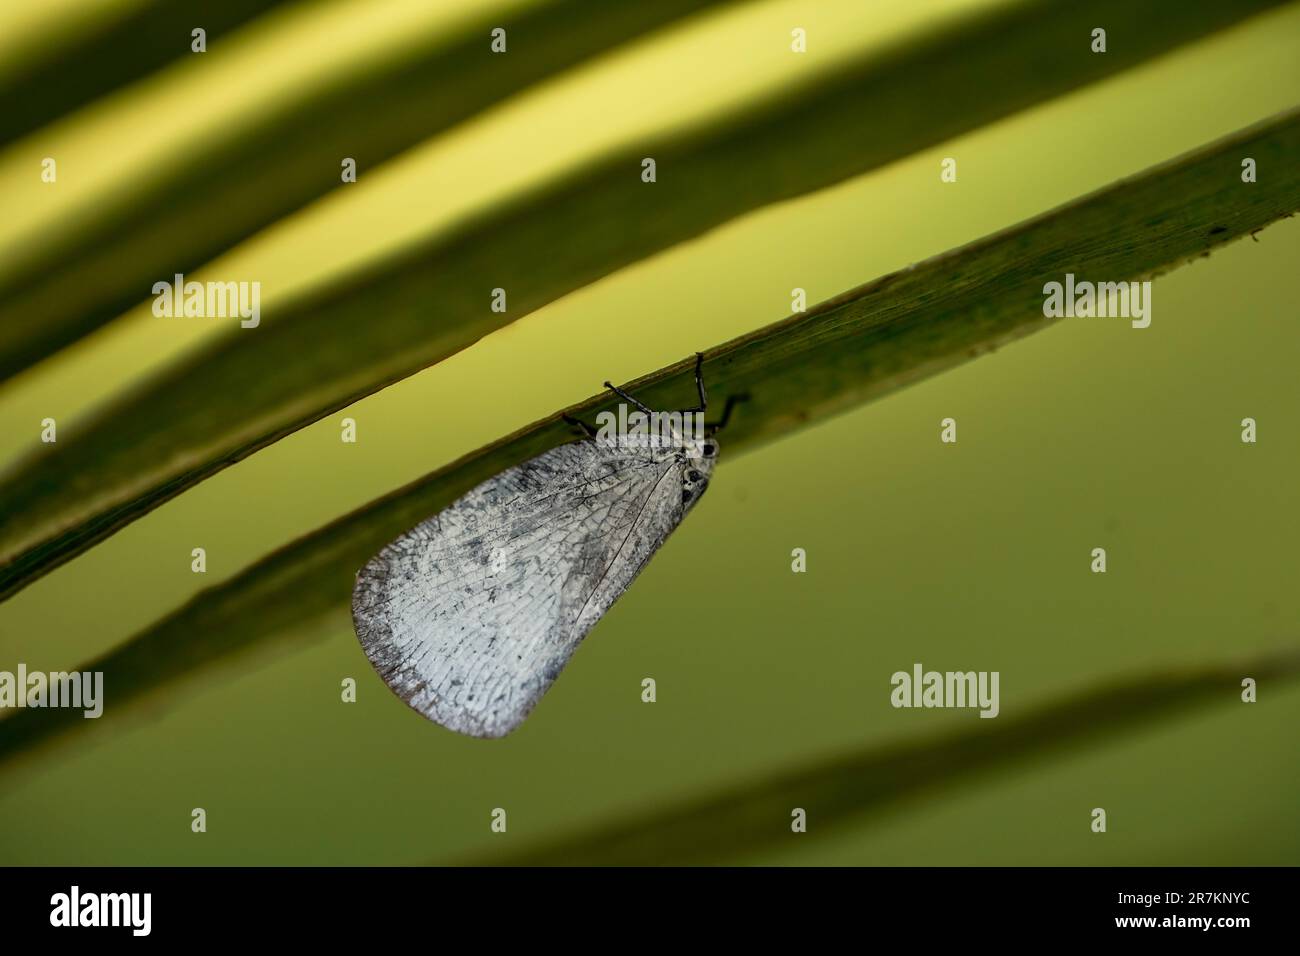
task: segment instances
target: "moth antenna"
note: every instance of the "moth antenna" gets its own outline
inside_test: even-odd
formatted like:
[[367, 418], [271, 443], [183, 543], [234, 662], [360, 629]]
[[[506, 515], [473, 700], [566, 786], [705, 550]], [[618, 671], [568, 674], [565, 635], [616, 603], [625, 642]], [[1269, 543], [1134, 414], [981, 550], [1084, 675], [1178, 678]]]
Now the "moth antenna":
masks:
[[654, 411], [621, 389], [607, 381], [603, 385], [612, 391], [617, 395], [643, 412], [648, 415], [653, 415]]

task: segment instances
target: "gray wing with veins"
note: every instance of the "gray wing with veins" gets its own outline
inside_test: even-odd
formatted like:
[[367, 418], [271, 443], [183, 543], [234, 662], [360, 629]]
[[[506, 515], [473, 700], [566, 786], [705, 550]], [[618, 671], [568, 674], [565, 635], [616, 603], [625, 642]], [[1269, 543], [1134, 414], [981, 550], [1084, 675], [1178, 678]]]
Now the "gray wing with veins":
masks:
[[377, 671], [395, 693], [426, 717], [450, 729], [477, 737], [499, 737], [511, 731], [524, 719], [561, 671], [586, 633], [626, 589], [684, 515], [680, 459], [665, 451], [617, 447], [589, 440], [563, 445], [488, 479], [441, 512], [390, 543], [359, 572], [353, 596], [353, 618], [360, 642]]

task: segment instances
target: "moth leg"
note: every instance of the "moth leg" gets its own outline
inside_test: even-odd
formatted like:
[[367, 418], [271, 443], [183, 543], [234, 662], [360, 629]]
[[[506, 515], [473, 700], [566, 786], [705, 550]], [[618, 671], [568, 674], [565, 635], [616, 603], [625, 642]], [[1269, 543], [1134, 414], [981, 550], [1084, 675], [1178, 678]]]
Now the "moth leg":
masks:
[[700, 404], [696, 407], [680, 410], [685, 414], [703, 413], [707, 411], [708, 402], [706, 389], [703, 381], [702, 370], [703, 354], [697, 351], [694, 375]]
[[575, 426], [581, 429], [587, 438], [595, 438], [597, 434], [597, 429], [585, 422], [564, 413], [562, 417], [565, 422], [571, 426]]
[[705, 427], [708, 434], [715, 434], [720, 430], [725, 428], [729, 421], [735, 406], [741, 402], [749, 400], [750, 396], [746, 393], [740, 393], [728, 396], [724, 409], [722, 418], [717, 422], [711, 424], [706, 423]]
[[[682, 413], [687, 414], [702, 413], [707, 411], [708, 401], [702, 373], [703, 354], [697, 351], [694, 373], [695, 381], [699, 398], [699, 406], [691, 408], [681, 409]], [[654, 415], [653, 411], [641, 402], [619, 388], [606, 381], [604, 385], [620, 397], [648, 415]]]
[[617, 395], [643, 412], [647, 415], [654, 416], [654, 411], [616, 386], [612, 385], [609, 381], [605, 381], [604, 386], [612, 391]]

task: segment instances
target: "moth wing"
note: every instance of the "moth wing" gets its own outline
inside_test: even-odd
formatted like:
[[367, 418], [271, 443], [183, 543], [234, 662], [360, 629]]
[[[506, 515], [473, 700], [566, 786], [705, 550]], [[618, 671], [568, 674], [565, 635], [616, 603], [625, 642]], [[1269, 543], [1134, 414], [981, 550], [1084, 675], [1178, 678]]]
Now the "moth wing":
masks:
[[452, 730], [478, 737], [500, 737], [518, 726], [557, 677], [584, 636], [635, 577], [683, 516], [679, 463], [670, 455], [583, 441], [560, 446], [485, 481], [439, 513], [389, 544], [359, 572], [353, 598], [353, 617], [359, 639], [372, 664], [394, 692], [424, 716]]

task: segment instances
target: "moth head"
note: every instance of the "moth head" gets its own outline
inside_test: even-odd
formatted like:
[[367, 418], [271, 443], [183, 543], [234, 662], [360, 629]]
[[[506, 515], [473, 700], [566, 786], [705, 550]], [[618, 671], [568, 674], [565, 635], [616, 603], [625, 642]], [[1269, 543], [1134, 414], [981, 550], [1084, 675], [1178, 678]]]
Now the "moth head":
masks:
[[702, 495], [707, 487], [715, 465], [719, 449], [715, 438], [709, 437], [698, 441], [688, 443], [684, 454], [681, 474], [683, 503], [689, 509]]

